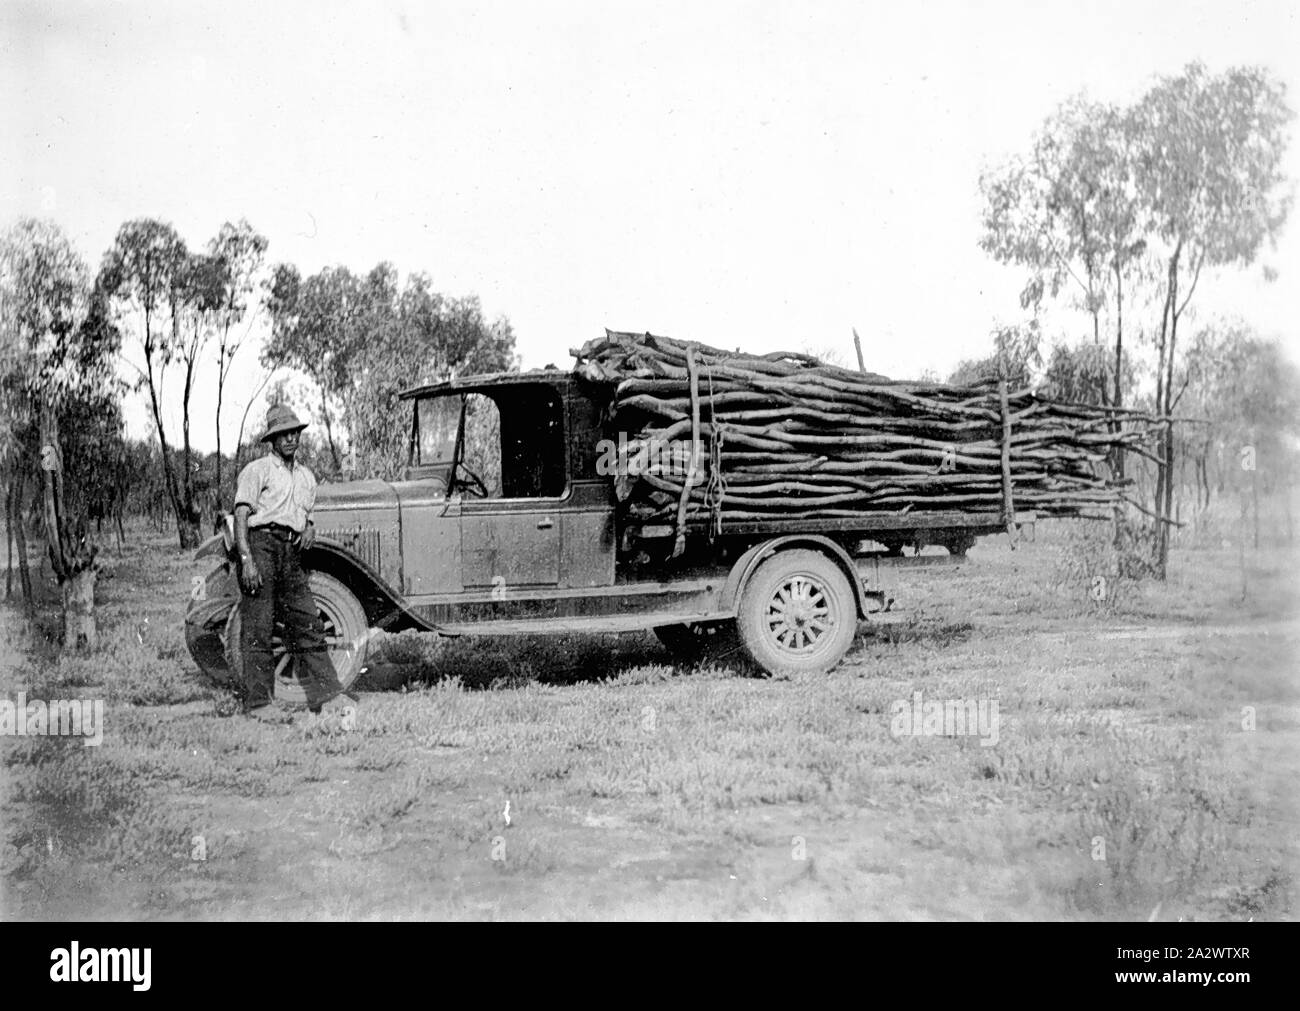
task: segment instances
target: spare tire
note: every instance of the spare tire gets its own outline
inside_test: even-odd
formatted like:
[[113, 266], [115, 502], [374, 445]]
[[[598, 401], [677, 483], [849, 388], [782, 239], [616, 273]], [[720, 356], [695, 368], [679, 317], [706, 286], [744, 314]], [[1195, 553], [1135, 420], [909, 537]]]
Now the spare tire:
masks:
[[185, 620], [185, 639], [192, 658], [203, 673], [216, 683], [222, 685], [232, 685], [237, 682], [230, 669], [226, 654], [225, 635], [230, 616], [241, 598], [237, 580], [229, 564], [224, 564], [211, 571], [202, 585], [197, 585], [190, 601]]

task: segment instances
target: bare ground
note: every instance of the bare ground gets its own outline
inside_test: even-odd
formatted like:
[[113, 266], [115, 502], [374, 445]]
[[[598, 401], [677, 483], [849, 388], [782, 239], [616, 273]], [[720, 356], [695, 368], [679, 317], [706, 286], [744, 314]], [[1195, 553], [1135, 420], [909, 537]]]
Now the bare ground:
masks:
[[[105, 698], [107, 730], [102, 748], [60, 738], [0, 738], [5, 761], [3, 914], [7, 919], [844, 918], [889, 919], [1295, 919], [1297, 910], [1300, 685], [1295, 664], [1300, 633], [1293, 548], [1278, 544], [1245, 556], [1221, 546], [1176, 551], [1168, 584], [1113, 579], [1098, 600], [1086, 539], [1047, 529], [1036, 544], [983, 543], [966, 566], [900, 574], [892, 591], [906, 611], [885, 627], [865, 623], [847, 663], [824, 678], [760, 680], [732, 657], [686, 669], [673, 666], [651, 635], [492, 641], [405, 636], [386, 641], [353, 728], [307, 720], [272, 727], [222, 715], [224, 698], [202, 682], [185, 653], [179, 625], [196, 565], [157, 536], [112, 557], [100, 587], [105, 640], [94, 654], [61, 657], [11, 609], [1, 611], [11, 649], [0, 668], [0, 697]], [[911, 707], [917, 691], [925, 699], [997, 702], [998, 736], [897, 734], [895, 702]]]

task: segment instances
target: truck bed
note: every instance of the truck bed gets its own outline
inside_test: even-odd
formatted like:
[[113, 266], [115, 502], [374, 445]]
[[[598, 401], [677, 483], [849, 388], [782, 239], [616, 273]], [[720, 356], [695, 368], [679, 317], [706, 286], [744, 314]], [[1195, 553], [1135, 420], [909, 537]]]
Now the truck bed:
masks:
[[[804, 518], [796, 516], [784, 516], [758, 520], [748, 519], [724, 520], [721, 536], [761, 537], [803, 533], [842, 534], [859, 534], [865, 539], [911, 542], [920, 534], [930, 543], [941, 543], [945, 537], [958, 536], [974, 537], [1007, 532], [1000, 512], [940, 511], [917, 511], [900, 513], [864, 513], [846, 517]], [[643, 524], [638, 531], [641, 539], [650, 539], [675, 536], [671, 524]], [[1017, 527], [1033, 527], [1037, 514], [1028, 511], [1015, 513], [1014, 522]], [[702, 519], [689, 521], [688, 527], [693, 533], [707, 529], [708, 520]]]

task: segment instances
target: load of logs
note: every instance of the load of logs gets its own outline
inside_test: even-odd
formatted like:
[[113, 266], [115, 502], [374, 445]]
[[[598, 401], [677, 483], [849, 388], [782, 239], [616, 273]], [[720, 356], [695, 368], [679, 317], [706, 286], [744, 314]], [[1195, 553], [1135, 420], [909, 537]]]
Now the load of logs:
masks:
[[609, 331], [573, 353], [580, 378], [614, 384], [610, 431], [621, 431], [615, 464], [616, 488], [630, 519], [647, 522], [708, 523], [720, 531], [729, 519], [845, 517], [933, 510], [992, 513], [1010, 522], [1016, 509], [1047, 516], [1107, 518], [1125, 497], [1126, 482], [1114, 479], [1109, 464], [1121, 452], [1147, 456], [1160, 422], [1142, 412], [1055, 401], [998, 381], [968, 386], [899, 381], [829, 365], [803, 354], [750, 355], [662, 337]]

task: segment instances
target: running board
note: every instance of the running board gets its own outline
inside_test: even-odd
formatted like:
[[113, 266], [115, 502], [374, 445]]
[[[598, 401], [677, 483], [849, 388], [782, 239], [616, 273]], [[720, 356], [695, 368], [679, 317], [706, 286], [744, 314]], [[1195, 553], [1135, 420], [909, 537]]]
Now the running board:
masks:
[[701, 621], [734, 618], [734, 613], [684, 614], [679, 611], [659, 611], [623, 614], [447, 623], [434, 624], [433, 629], [439, 634], [449, 636], [476, 635], [486, 636], [617, 633], [648, 630], [661, 626]]

